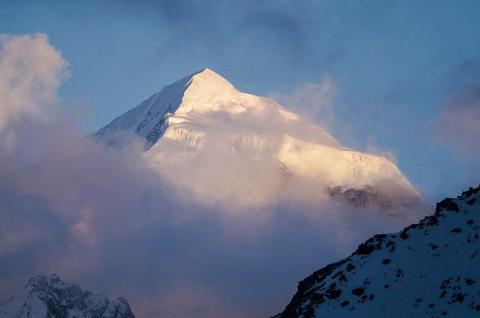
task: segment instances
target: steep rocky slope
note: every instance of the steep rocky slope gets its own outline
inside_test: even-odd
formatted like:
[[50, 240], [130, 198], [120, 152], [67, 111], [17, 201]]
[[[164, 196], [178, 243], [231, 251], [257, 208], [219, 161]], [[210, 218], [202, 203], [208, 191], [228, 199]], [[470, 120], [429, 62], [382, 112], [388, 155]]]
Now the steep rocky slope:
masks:
[[275, 318], [346, 317], [480, 317], [480, 188], [471, 188], [455, 199], [447, 198], [437, 204], [435, 213], [395, 234], [379, 234], [362, 243], [352, 255], [345, 259], [327, 266], [314, 273], [299, 283], [297, 292], [283, 312]]

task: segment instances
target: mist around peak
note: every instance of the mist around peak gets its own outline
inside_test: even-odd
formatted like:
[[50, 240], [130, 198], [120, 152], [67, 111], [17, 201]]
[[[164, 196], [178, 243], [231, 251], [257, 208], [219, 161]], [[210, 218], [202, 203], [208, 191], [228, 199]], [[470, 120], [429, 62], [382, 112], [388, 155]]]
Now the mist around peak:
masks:
[[[138, 317], [266, 317], [286, 303], [297, 280], [307, 272], [348, 252], [361, 240], [376, 232], [397, 230], [422, 214], [424, 210], [410, 207], [404, 213], [384, 214], [368, 206], [354, 207], [340, 199], [324, 196], [325, 200], [317, 200], [316, 179], [297, 188], [302, 195], [295, 200], [278, 199], [276, 176], [280, 179], [290, 171], [259, 157], [254, 166], [234, 156], [214, 157], [217, 153], [231, 148], [217, 148], [210, 152], [199, 152], [196, 160], [178, 160], [183, 172], [159, 175], [146, 155], [156, 147], [144, 152], [145, 138], [131, 135], [126, 147], [109, 147], [83, 135], [76, 125], [58, 113], [45, 122], [44, 115], [50, 112], [51, 100], [57, 100], [58, 77], [64, 68], [64, 60], [45, 35], [21, 38], [21, 52], [33, 52], [34, 46], [44, 49], [45, 55], [28, 56], [29, 62], [44, 65], [48, 69], [28, 68], [27, 76], [15, 77], [24, 89], [22, 93], [26, 100], [35, 102], [33, 111], [25, 111], [20, 104], [6, 104], [18, 96], [9, 84], [0, 88], [3, 125], [0, 129], [0, 246], [0, 299], [6, 299], [36, 273], [55, 273], [69, 281], [76, 281], [84, 288], [127, 299]], [[264, 204], [236, 204], [237, 199], [224, 195], [216, 200], [200, 200], [172, 183], [170, 176], [178, 182], [190, 182], [199, 187], [218, 189], [224, 184], [253, 191], [239, 193]], [[273, 132], [283, 115], [276, 113], [279, 119], [264, 127], [268, 142], [264, 145], [260, 139], [242, 137], [231, 141], [246, 145], [242, 151], [248, 151], [254, 146], [269, 154], [270, 140], [282, 141]], [[0, 63], [17, 54], [10, 44], [19, 38], [12, 37], [1, 45]], [[230, 133], [228, 114], [214, 113], [226, 120], [217, 135], [223, 142]], [[55, 98], [43, 98], [36, 89], [38, 79]], [[211, 186], [213, 173], [224, 176], [215, 188]], [[252, 123], [246, 118], [237, 122], [254, 132]], [[297, 131], [292, 126], [292, 133], [308, 135], [308, 129]], [[205, 166], [210, 164], [210, 170], [194, 169], [194, 165]], [[250, 177], [260, 179], [259, 186], [251, 183]], [[265, 112], [261, 121], [266, 122], [271, 113]]]

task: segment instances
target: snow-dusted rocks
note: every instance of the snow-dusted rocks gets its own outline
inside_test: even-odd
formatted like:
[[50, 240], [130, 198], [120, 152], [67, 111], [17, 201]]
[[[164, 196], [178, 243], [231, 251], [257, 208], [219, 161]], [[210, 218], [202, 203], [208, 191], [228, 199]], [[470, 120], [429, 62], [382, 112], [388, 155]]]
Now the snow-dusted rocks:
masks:
[[323, 128], [291, 112], [272, 99], [239, 92], [228, 80], [209, 69], [204, 69], [167, 86], [134, 108], [118, 117], [94, 134], [97, 138], [109, 144], [121, 145], [127, 135], [135, 135], [143, 141], [146, 151], [144, 157], [164, 176], [175, 184], [192, 192], [195, 197], [207, 200], [215, 200], [229, 197], [243, 203], [254, 204], [272, 203], [280, 192], [282, 197], [304, 197], [306, 192], [316, 189], [310, 196], [317, 198], [323, 196], [318, 193], [324, 191], [324, 197], [328, 197], [328, 189], [338, 186], [354, 190], [373, 189], [378, 190], [382, 196], [389, 195], [393, 198], [406, 201], [419, 199], [418, 193], [393, 163], [381, 156], [354, 151], [343, 146]]
[[314, 273], [299, 283], [297, 292], [283, 312], [275, 317], [280, 318], [339, 317], [480, 317], [480, 188], [471, 189], [454, 199], [448, 198], [437, 204], [435, 213], [395, 234], [379, 234], [362, 243], [352, 255], [345, 259], [327, 266]]
[[14, 295], [5, 303], [0, 305], [0, 317], [3, 318], [135, 318], [127, 301], [121, 297], [112, 302], [105, 296], [94, 294], [88, 291], [83, 291], [79, 286], [72, 284], [68, 284], [62, 281], [57, 275], [53, 274], [49, 276], [38, 276], [30, 279], [24, 290]]

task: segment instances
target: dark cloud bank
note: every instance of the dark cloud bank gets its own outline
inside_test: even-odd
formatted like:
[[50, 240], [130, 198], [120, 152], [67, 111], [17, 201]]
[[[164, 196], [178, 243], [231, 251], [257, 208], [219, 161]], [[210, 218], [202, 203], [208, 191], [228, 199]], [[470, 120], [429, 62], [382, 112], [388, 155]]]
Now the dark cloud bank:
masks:
[[[28, 278], [36, 274], [54, 272], [89, 289], [127, 297], [138, 317], [265, 317], [280, 311], [294, 291], [298, 280], [324, 264], [346, 255], [363, 239], [376, 232], [393, 231], [416, 219], [420, 212], [412, 211], [409, 216], [393, 217], [365, 208], [351, 208], [340, 202], [296, 202], [281, 200], [259, 207], [240, 207], [233, 214], [228, 208], [228, 201], [206, 206], [182, 195], [144, 164], [134, 139], [130, 147], [120, 150], [109, 149], [81, 135], [72, 123], [59, 117], [57, 112], [45, 112], [59, 101], [54, 95], [67, 63], [42, 34], [31, 36], [2, 38], [1, 63], [18, 54], [18, 50], [33, 53], [32, 46], [44, 49], [44, 54], [23, 57], [39, 68], [32, 67], [27, 76], [11, 72], [0, 72], [1, 115], [0, 140], [0, 298], [4, 298], [23, 285]], [[47, 96], [39, 94], [38, 87], [53, 92]], [[29, 83], [21, 82], [25, 78], [32, 79]]]

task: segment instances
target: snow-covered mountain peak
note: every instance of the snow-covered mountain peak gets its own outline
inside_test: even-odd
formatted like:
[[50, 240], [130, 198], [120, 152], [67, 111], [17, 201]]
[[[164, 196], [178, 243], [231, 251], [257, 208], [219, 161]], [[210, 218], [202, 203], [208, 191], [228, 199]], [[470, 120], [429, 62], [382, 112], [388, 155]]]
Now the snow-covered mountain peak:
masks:
[[5, 318], [48, 318], [52, 317], [73, 318], [135, 318], [127, 301], [121, 297], [111, 302], [106, 296], [94, 294], [89, 291], [83, 291], [78, 285], [65, 283], [57, 275], [53, 274], [49, 276], [42, 275], [31, 278], [26, 285], [25, 289], [12, 296], [6, 303], [0, 305], [0, 317]]
[[94, 134], [111, 144], [115, 144], [119, 140], [115, 138], [118, 133], [132, 132], [147, 140], [147, 148], [154, 144], [163, 134], [167, 128], [173, 124], [192, 121], [192, 117], [198, 118], [212, 112], [221, 112], [233, 114], [242, 112], [257, 105], [255, 96], [241, 93], [227, 80], [209, 68], [205, 68], [168, 85], [132, 109], [116, 118], [112, 122]]
[[[385, 158], [352, 150], [343, 146], [322, 127], [288, 110], [273, 99], [241, 92], [224, 77], [207, 68], [183, 78], [165, 87], [132, 109], [118, 117], [94, 134], [97, 138], [111, 145], [121, 145], [126, 140], [125, 135], [134, 135], [145, 142], [145, 156], [158, 172], [165, 175], [175, 184], [193, 191], [194, 196], [215, 200], [229, 197], [248, 204], [264, 204], [279, 194], [284, 197], [290, 195], [303, 197], [305, 192], [310, 193], [312, 188], [328, 191], [338, 186], [348, 189], [353, 188], [359, 190], [366, 189], [383, 192], [386, 188], [395, 198], [406, 197], [415, 200], [419, 198], [418, 193], [393, 163]], [[297, 182], [309, 186], [303, 192]], [[264, 181], [258, 180], [264, 174]], [[219, 167], [225, 168], [220, 174]], [[317, 199], [319, 195], [311, 193]], [[236, 162], [240, 167], [233, 167]]]
[[[278, 117], [283, 121], [298, 121], [299, 117], [271, 99], [240, 92], [227, 80], [209, 68], [205, 68], [168, 85], [132, 109], [118, 117], [94, 134], [109, 144], [117, 144], [120, 140], [116, 137], [126, 132], [132, 132], [142, 138], [146, 138], [146, 149], [150, 148], [165, 132], [167, 137], [180, 138], [186, 134], [185, 126], [193, 124], [197, 127], [207, 121], [211, 124], [211, 118], [221, 115], [233, 117], [247, 113], [250, 113], [256, 117], [274, 119]], [[167, 128], [175, 129], [175, 134], [168, 134]], [[197, 134], [188, 129], [188, 137]], [[336, 143], [332, 137], [328, 136], [329, 140]], [[179, 128], [181, 136], [178, 136]]]

